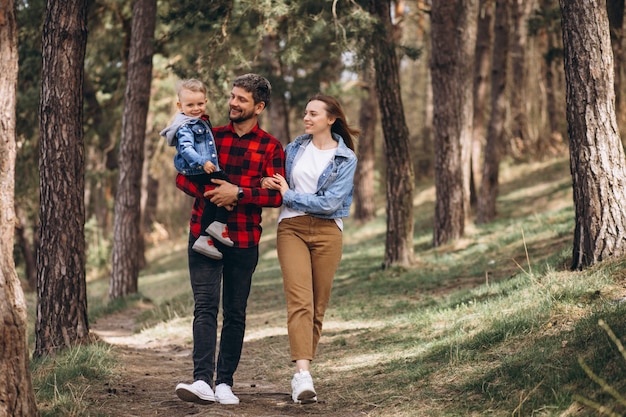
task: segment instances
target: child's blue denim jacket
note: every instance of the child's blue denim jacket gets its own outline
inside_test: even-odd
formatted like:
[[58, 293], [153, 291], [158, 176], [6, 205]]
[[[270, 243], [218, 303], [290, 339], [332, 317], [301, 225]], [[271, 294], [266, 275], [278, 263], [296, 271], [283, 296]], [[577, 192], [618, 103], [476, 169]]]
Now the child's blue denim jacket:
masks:
[[[346, 217], [349, 215], [354, 186], [353, 181], [357, 163], [356, 155], [345, 144], [341, 136], [333, 132], [333, 137], [339, 144], [335, 155], [318, 180], [317, 189], [315, 194], [296, 193], [292, 188], [283, 194], [283, 204], [292, 209], [304, 212], [316, 217], [330, 219]], [[309, 133], [298, 137], [285, 148], [286, 162], [286, 176], [288, 184], [292, 183], [291, 176], [295, 165], [312, 138]]]
[[174, 158], [174, 165], [177, 171], [184, 175], [196, 175], [205, 173], [203, 167], [206, 162], [210, 161], [216, 166], [216, 170], [219, 170], [218, 156], [215, 142], [210, 123], [199, 118], [193, 118], [178, 112], [172, 124], [159, 133], [166, 138], [169, 146], [176, 146], [177, 152]]

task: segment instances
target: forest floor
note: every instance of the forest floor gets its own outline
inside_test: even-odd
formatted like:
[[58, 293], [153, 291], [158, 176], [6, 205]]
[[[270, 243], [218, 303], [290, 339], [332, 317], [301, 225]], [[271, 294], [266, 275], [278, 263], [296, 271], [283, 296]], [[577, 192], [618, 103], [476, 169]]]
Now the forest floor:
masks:
[[[131, 417], [160, 416], [166, 417], [201, 416], [242, 417], [325, 416], [361, 416], [366, 415], [361, 411], [352, 412], [343, 408], [338, 409], [322, 400], [316, 404], [300, 405], [292, 403], [288, 380], [279, 386], [260, 376], [255, 362], [269, 363], [271, 350], [262, 343], [244, 343], [244, 348], [233, 391], [240, 399], [240, 405], [224, 405], [218, 404], [202, 405], [182, 401], [175, 395], [175, 385], [180, 382], [191, 383], [192, 369], [191, 347], [187, 336], [177, 339], [170, 334], [161, 339], [153, 338], [148, 340], [140, 333], [135, 333], [135, 317], [145, 308], [150, 307], [145, 305], [103, 317], [90, 327], [100, 339], [111, 345], [117, 361], [115, 384], [105, 383], [100, 387], [91, 387], [84, 395], [94, 404], [99, 404], [100, 411], [108, 416]], [[249, 323], [249, 327], [254, 327], [254, 323]]]

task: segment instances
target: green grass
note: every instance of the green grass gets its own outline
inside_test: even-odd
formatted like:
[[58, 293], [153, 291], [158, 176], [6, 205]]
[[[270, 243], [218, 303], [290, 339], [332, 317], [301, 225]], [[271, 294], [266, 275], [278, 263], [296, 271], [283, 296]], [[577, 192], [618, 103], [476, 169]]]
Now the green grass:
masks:
[[61, 416], [66, 417], [83, 417], [88, 416], [97, 417], [107, 415], [97, 412], [89, 411], [90, 403], [84, 400], [93, 385], [92, 381], [105, 380], [111, 377], [115, 364], [114, 358], [110, 353], [110, 347], [102, 343], [96, 343], [88, 345], [73, 347], [53, 357], [40, 358], [31, 364], [33, 384], [41, 417]]
[[[334, 392], [345, 409], [362, 411], [367, 416], [518, 416], [599, 415], [592, 407], [572, 406], [579, 396], [614, 409], [618, 415], [626, 413], [626, 408], [588, 375], [579, 363], [580, 358], [597, 375], [619, 392], [626, 393], [626, 362], [599, 322], [604, 320], [621, 341], [626, 335], [626, 303], [622, 303], [626, 259], [607, 261], [581, 272], [570, 272], [574, 219], [568, 163], [567, 159], [503, 168], [497, 220], [478, 227], [468, 221], [465, 237], [438, 248], [432, 246], [433, 186], [423, 185], [416, 191], [415, 220], [415, 266], [382, 270], [385, 235], [384, 212], [365, 226], [346, 220], [343, 258], [334, 286], [315, 369], [326, 392]], [[151, 250], [149, 263], [140, 280], [141, 299], [153, 301], [155, 307], [140, 316], [142, 330], [148, 331], [160, 323], [191, 316], [193, 304], [189, 288], [184, 241]], [[273, 222], [265, 226], [259, 265], [255, 274], [249, 307], [249, 332], [271, 326], [284, 327], [284, 299], [273, 237]], [[106, 281], [89, 282], [90, 315], [125, 306], [106, 306]], [[48, 377], [49, 364], [34, 364], [36, 386], [64, 386]], [[268, 379], [283, 377], [270, 368], [266, 369]], [[80, 397], [80, 388], [69, 388], [70, 397]], [[52, 401], [38, 389], [39, 403]], [[267, 335], [266, 344], [276, 343], [276, 339]]]

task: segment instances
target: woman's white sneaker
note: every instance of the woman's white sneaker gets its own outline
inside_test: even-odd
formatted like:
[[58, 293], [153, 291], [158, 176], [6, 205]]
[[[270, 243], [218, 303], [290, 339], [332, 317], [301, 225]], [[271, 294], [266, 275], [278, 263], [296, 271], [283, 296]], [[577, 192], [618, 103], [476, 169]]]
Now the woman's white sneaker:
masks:
[[213, 391], [209, 385], [203, 380], [198, 380], [191, 384], [179, 383], [176, 387], [176, 393], [179, 398], [184, 401], [202, 404], [208, 404], [216, 401], [215, 396]]
[[291, 382], [292, 388], [292, 398], [294, 403], [303, 404], [309, 404], [317, 401], [316, 393], [313, 384], [312, 378], [309, 372], [301, 370], [294, 375]]

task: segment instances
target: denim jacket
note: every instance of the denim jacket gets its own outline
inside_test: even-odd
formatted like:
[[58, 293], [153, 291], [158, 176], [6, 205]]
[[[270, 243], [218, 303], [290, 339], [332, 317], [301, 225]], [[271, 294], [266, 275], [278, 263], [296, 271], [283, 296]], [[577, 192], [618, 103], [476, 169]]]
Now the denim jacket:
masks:
[[159, 133], [166, 138], [168, 145], [172, 146], [176, 146], [177, 152], [174, 158], [174, 165], [177, 171], [184, 175], [196, 175], [205, 173], [203, 167], [206, 162], [211, 161], [219, 171], [218, 155], [210, 123], [200, 118], [193, 118], [178, 112], [172, 124]]
[[333, 133], [333, 138], [339, 143], [335, 155], [318, 179], [316, 194], [302, 193], [296, 193], [293, 189], [291, 176], [295, 165], [307, 146], [311, 141], [313, 135], [307, 134], [299, 136], [285, 148], [286, 162], [286, 177], [290, 187], [283, 196], [283, 204], [287, 207], [321, 218], [330, 219], [345, 217], [349, 215], [350, 207], [352, 200], [354, 186], [353, 181], [357, 163], [357, 158], [353, 151], [348, 148], [340, 135]]

